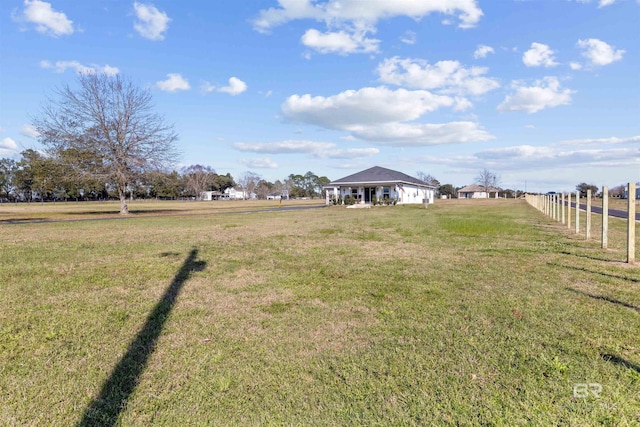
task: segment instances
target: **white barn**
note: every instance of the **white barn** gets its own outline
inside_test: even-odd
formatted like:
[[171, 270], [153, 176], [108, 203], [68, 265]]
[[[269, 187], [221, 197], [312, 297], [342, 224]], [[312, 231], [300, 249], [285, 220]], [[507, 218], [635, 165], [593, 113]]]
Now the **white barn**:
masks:
[[398, 171], [376, 166], [331, 182], [324, 187], [326, 195], [326, 203], [331, 204], [333, 200], [340, 198], [344, 201], [345, 197], [353, 197], [357, 203], [371, 204], [375, 196], [375, 200], [386, 200], [391, 201], [395, 200], [397, 204], [411, 204], [434, 203], [434, 199], [436, 190], [435, 186], [429, 185], [418, 179]]

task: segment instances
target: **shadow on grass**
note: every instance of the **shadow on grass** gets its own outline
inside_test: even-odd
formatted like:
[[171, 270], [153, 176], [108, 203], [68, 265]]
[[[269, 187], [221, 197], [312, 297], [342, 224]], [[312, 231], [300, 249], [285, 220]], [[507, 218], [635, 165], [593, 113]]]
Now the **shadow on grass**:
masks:
[[616, 262], [616, 260], [608, 258], [590, 255], [573, 253], [568, 251], [561, 251], [560, 253], [565, 255], [569, 255], [592, 260], [607, 262]]
[[579, 290], [567, 287], [565, 289], [575, 293], [595, 299], [600, 300], [606, 301], [611, 303], [620, 305], [640, 312], [640, 307], [635, 306], [631, 304], [602, 295], [596, 295], [592, 294]]
[[84, 412], [82, 420], [76, 426], [113, 426], [117, 421], [120, 414], [126, 406], [128, 399], [137, 386], [138, 380], [145, 368], [149, 358], [155, 349], [158, 338], [184, 284], [193, 272], [203, 270], [206, 265], [206, 261], [195, 261], [199, 250], [193, 249], [153, 310], [148, 316], [144, 325], [130, 344], [127, 351], [104, 384], [98, 397], [94, 399]]
[[634, 364], [630, 362], [615, 355], [609, 354], [600, 354], [601, 358], [608, 362], [633, 370], [638, 373], [640, 373], [640, 365]]
[[582, 267], [576, 267], [552, 262], [548, 262], [547, 265], [558, 267], [561, 267], [578, 271], [601, 275], [606, 277], [624, 280], [632, 282], [640, 283], [640, 279], [638, 278], [627, 277], [614, 274], [608, 273], [603, 272]]
[[5, 224], [3, 223], [10, 224], [28, 223], [33, 222], [43, 222], [46, 220], [42, 218], [35, 218], [27, 217], [25, 218], [18, 218], [0, 219], [0, 224]]

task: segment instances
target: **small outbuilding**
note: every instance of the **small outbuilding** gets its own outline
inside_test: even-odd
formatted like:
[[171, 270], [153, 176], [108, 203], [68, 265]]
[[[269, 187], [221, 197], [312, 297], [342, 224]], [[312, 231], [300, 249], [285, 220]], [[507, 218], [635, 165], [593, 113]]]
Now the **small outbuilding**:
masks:
[[352, 198], [356, 203], [367, 204], [372, 204], [374, 200], [386, 203], [411, 204], [434, 203], [436, 187], [425, 183], [419, 179], [398, 171], [376, 166], [331, 182], [324, 187], [327, 205], [340, 201], [344, 203], [346, 198]]

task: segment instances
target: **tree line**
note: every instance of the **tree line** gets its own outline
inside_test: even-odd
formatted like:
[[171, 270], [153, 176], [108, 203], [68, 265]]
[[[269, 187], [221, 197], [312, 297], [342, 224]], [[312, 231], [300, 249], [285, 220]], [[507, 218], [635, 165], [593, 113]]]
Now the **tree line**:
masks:
[[[222, 193], [229, 188], [236, 188], [253, 197], [265, 199], [271, 194], [280, 196], [284, 194], [292, 198], [313, 197], [323, 197], [322, 187], [331, 181], [326, 177], [317, 175], [310, 171], [305, 174], [291, 174], [282, 181], [271, 182], [262, 178], [259, 174], [248, 171], [235, 178], [229, 173], [217, 173], [212, 167], [196, 164], [177, 170], [166, 171], [153, 169], [145, 170], [130, 176], [124, 188], [124, 194], [127, 199], [201, 199], [203, 192], [212, 191]], [[115, 183], [106, 176], [98, 176], [84, 172], [71, 164], [78, 161], [78, 153], [69, 153], [65, 150], [60, 151], [55, 156], [42, 153], [28, 148], [20, 154], [20, 159], [0, 158], [0, 202], [67, 201], [93, 201], [113, 199], [119, 199], [120, 195]], [[69, 157], [74, 158], [71, 163]]]

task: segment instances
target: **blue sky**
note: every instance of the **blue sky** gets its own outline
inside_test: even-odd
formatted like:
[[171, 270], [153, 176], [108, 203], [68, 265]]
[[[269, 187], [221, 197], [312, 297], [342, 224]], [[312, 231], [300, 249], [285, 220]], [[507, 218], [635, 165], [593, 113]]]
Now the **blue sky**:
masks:
[[25, 148], [42, 149], [29, 123], [56, 86], [73, 84], [78, 72], [118, 73], [151, 90], [156, 108], [178, 131], [180, 155], [176, 168], [200, 163], [237, 177], [250, 170], [271, 181], [310, 171], [334, 180], [377, 164], [415, 176], [417, 170], [432, 174], [442, 182], [459, 186], [470, 184], [484, 167], [499, 174], [502, 187], [535, 191], [571, 191], [580, 182], [612, 186], [640, 179], [640, 0], [541, 0], [529, 1], [417, 0], [143, 1], [3, 0], [0, 6], [0, 157], [15, 157]]

